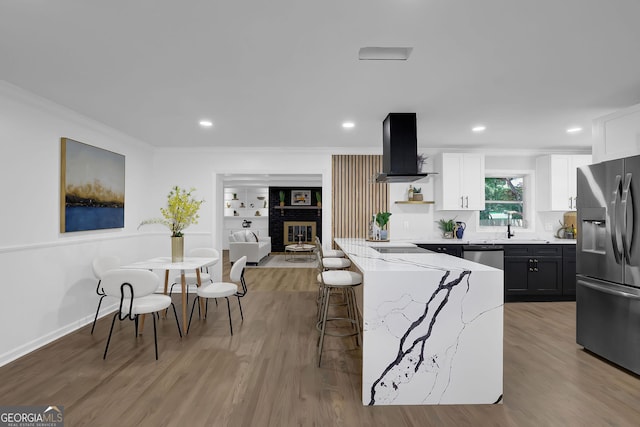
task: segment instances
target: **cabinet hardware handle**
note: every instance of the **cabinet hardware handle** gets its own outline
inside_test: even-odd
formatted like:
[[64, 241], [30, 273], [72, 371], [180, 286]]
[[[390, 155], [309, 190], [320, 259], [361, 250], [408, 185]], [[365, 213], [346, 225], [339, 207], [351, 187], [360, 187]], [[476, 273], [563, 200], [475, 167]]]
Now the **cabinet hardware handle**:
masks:
[[464, 196], [461, 196], [461, 208], [464, 208]]
[[464, 207], [468, 208], [469, 206], [469, 197], [467, 196], [465, 197], [466, 201], [466, 206]]
[[574, 198], [570, 197], [569, 198], [569, 209], [572, 209], [572, 199]]

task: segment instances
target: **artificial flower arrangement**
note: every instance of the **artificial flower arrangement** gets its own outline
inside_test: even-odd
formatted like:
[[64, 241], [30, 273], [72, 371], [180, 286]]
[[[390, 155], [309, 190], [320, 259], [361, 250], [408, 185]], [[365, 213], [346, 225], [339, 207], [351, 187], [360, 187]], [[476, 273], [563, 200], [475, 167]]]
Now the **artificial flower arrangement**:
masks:
[[188, 190], [176, 186], [172, 188], [167, 197], [167, 208], [160, 208], [163, 218], [155, 218], [142, 221], [138, 227], [149, 224], [161, 224], [166, 226], [171, 232], [171, 237], [182, 237], [184, 229], [193, 224], [197, 224], [199, 218], [198, 211], [204, 200], [198, 200], [191, 194], [195, 191], [195, 187]]

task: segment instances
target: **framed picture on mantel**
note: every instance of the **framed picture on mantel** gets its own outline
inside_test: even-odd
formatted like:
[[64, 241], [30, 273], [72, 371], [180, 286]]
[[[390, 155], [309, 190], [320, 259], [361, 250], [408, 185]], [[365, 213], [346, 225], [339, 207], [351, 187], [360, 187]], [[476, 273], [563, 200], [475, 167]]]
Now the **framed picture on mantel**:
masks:
[[296, 206], [311, 206], [311, 190], [292, 190], [291, 195], [291, 205]]

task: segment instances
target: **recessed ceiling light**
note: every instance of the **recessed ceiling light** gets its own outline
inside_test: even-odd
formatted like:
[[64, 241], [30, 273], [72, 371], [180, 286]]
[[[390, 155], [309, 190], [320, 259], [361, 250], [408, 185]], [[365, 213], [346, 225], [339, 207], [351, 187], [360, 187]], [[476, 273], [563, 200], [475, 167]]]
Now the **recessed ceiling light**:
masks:
[[355, 127], [355, 124], [352, 122], [343, 122], [342, 125], [342, 127], [346, 129], [350, 129]]
[[566, 132], [569, 133], [578, 133], [582, 131], [583, 129], [580, 127], [573, 127], [566, 129]]
[[477, 125], [472, 128], [472, 131], [478, 133], [482, 132], [486, 130], [486, 126], [482, 125]]
[[199, 122], [200, 126], [205, 127], [212, 127], [213, 125], [213, 123], [211, 121], [207, 120], [202, 120]]

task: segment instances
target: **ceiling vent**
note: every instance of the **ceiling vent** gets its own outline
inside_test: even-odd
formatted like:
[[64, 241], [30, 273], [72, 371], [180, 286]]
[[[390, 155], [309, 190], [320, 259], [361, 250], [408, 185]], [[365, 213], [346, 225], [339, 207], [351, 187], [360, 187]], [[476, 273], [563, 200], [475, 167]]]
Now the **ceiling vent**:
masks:
[[409, 47], [364, 47], [359, 49], [359, 60], [391, 60], [404, 61], [408, 60], [413, 48]]

